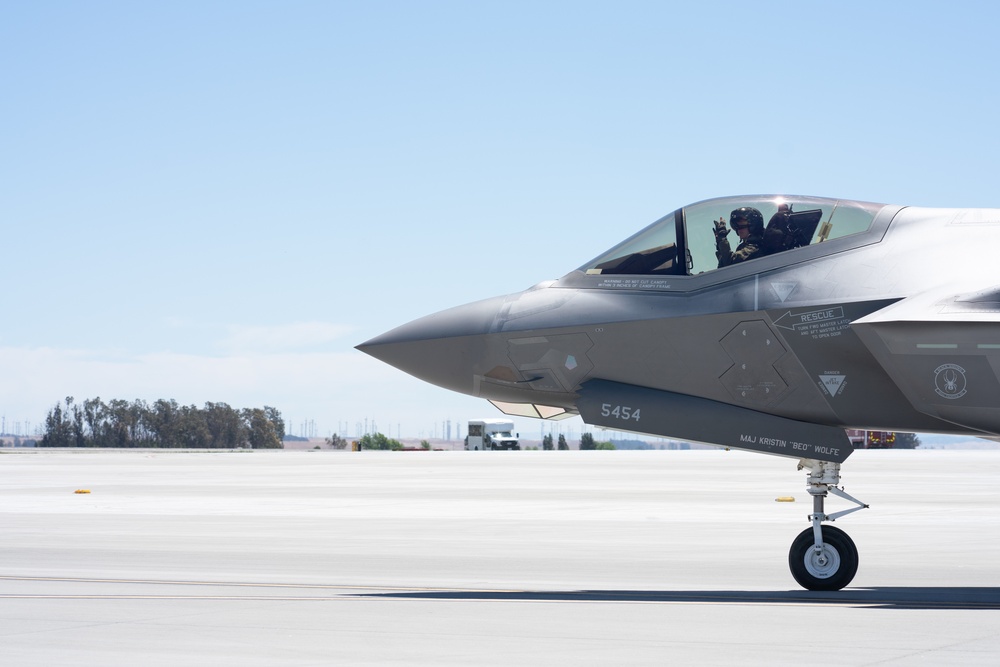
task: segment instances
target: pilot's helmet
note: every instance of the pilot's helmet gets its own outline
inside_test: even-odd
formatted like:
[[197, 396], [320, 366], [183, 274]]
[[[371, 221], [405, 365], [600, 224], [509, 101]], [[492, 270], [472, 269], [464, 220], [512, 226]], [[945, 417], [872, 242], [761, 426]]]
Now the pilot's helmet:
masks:
[[743, 226], [737, 224], [737, 221], [743, 220], [750, 225], [750, 235], [762, 235], [764, 231], [763, 217], [759, 210], [751, 207], [742, 207], [731, 212], [730, 221], [730, 225], [733, 231], [737, 231], [738, 227]]

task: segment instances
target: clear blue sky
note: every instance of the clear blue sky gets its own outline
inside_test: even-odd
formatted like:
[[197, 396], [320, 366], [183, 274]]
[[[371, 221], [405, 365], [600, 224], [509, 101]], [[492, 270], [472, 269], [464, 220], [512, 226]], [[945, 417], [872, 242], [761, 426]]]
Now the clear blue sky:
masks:
[[[809, 194], [913, 205], [1000, 207], [997, 4], [985, 2], [701, 2], [0, 2], [0, 219], [3, 236], [0, 335], [0, 411], [9, 423], [38, 423], [62, 397], [226, 402], [236, 407], [276, 406], [293, 427], [312, 419], [320, 436], [373, 419], [385, 433], [430, 437], [444, 422], [496, 415], [489, 404], [421, 383], [352, 349], [355, 344], [421, 315], [559, 277], [672, 209], [707, 197], [762, 192]], [[526, 421], [521, 428], [537, 435], [539, 425]]]

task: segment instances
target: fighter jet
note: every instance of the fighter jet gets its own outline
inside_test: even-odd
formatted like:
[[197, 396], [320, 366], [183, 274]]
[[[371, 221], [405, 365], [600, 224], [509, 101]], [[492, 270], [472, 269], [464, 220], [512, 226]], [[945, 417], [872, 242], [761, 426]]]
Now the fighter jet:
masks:
[[[839, 590], [850, 583], [858, 568], [858, 550], [848, 534], [827, 523], [867, 506], [840, 487], [841, 468], [854, 449], [844, 429], [996, 436], [1000, 433], [1000, 277], [995, 266], [1000, 243], [1000, 209], [933, 209], [803, 196], [754, 195], [712, 199], [679, 208], [560, 279], [537, 284], [527, 290], [454, 308], [410, 322], [358, 346], [361, 350], [412, 375], [448, 389], [487, 399], [506, 414], [553, 420], [580, 414], [586, 424], [788, 457], [807, 473], [807, 489], [813, 501], [810, 524], [792, 543], [788, 561], [794, 580], [810, 590]], [[854, 505], [827, 515], [824, 502], [830, 493]]]

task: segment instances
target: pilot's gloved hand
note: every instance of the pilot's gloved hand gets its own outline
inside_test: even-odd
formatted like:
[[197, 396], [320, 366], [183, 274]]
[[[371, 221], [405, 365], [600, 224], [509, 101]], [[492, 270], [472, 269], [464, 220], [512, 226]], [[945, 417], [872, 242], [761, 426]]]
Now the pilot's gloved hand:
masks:
[[729, 230], [723, 218], [718, 219], [720, 220], [714, 222], [714, 231], [717, 241], [725, 240], [729, 232]]

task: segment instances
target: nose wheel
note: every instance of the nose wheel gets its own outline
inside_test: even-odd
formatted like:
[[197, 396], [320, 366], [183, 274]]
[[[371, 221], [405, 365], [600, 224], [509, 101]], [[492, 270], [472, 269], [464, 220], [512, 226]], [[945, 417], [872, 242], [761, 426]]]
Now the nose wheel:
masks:
[[832, 591], [839, 590], [847, 586], [855, 576], [858, 566], [858, 551], [853, 541], [844, 531], [832, 526], [822, 526], [822, 543], [816, 546], [813, 529], [809, 528], [801, 532], [792, 543], [789, 553], [789, 567], [793, 577], [805, 589], [817, 591]]
[[[814, 512], [808, 517], [813, 526], [805, 530], [794, 539], [789, 552], [789, 567], [795, 580], [805, 589], [818, 591], [835, 591], [846, 587], [853, 579], [857, 571], [859, 560], [858, 550], [852, 539], [843, 530], [821, 523], [869, 507], [838, 488], [840, 463], [803, 459], [798, 468], [808, 468], [807, 489], [813, 499]], [[829, 515], [824, 513], [824, 500], [830, 492], [859, 506]]]

